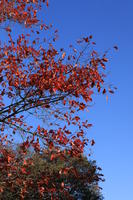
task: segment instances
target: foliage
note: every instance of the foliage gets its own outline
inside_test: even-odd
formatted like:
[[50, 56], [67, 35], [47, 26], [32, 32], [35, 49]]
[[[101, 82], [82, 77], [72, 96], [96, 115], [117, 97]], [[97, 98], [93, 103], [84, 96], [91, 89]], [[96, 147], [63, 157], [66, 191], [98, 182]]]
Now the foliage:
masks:
[[[45, 190], [51, 194], [51, 200], [55, 192], [62, 192], [66, 196], [74, 192], [75, 188], [71, 188], [69, 192], [67, 186], [64, 182], [54, 185], [53, 175], [45, 173], [36, 176], [40, 184], [36, 185], [34, 176], [30, 176], [30, 168], [34, 163], [32, 158], [25, 160], [25, 156], [28, 156], [28, 149], [33, 148], [35, 152], [41, 154], [47, 150], [50, 152], [50, 159], [52, 163], [57, 159], [63, 159], [65, 164], [66, 153], [74, 159], [79, 159], [85, 148], [88, 144], [94, 145], [94, 140], [90, 140], [86, 137], [87, 129], [93, 125], [86, 120], [84, 122], [81, 118], [81, 112], [85, 112], [92, 101], [92, 94], [96, 92], [104, 94], [108, 92], [113, 93], [114, 91], [110, 88], [105, 88], [104, 84], [106, 67], [105, 65], [108, 61], [106, 53], [99, 55], [94, 49], [90, 51], [89, 46], [95, 46], [92, 36], [84, 37], [77, 41], [76, 49], [72, 44], [68, 53], [62, 48], [56, 50], [55, 45], [58, 35], [57, 29], [53, 32], [52, 25], [46, 25], [40, 17], [43, 12], [44, 5], [48, 6], [48, 1], [42, 0], [0, 0], [0, 19], [1, 27], [9, 37], [5, 43], [1, 42], [0, 47], [0, 140], [0, 162], [1, 176], [0, 189], [1, 195], [4, 195], [5, 189], [10, 188], [10, 193], [19, 194], [18, 199], [24, 199], [27, 194], [28, 188], [38, 187], [40, 197], [44, 195]], [[17, 155], [13, 153], [13, 149], [6, 146], [14, 145], [16, 136], [21, 140], [21, 147]], [[83, 189], [79, 177], [74, 178], [71, 170], [69, 178], [70, 183], [76, 180], [79, 184], [78, 188], [78, 193]], [[24, 32], [17, 34], [10, 24], [10, 22], [14, 23], [14, 27], [23, 27]], [[97, 175], [97, 182], [101, 179]], [[48, 37], [51, 33], [53, 36]], [[59, 173], [60, 169], [54, 176]], [[88, 186], [86, 192], [88, 193]]]
[[[50, 153], [47, 149], [43, 154], [33, 153], [29, 152], [28, 157], [26, 155], [23, 165], [22, 169], [22, 161], [19, 157], [19, 152], [11, 150], [18, 156], [16, 156], [16, 160], [19, 160], [18, 168], [21, 168], [21, 171], [17, 171], [17, 178], [12, 176], [11, 180], [9, 174], [9, 181], [6, 187], [1, 196], [1, 199], [19, 199], [21, 193], [21, 189], [16, 181], [21, 178], [24, 182], [28, 181], [29, 183], [27, 187], [25, 184], [25, 191], [24, 199], [49, 199], [53, 198], [54, 199], [84, 199], [101, 200], [103, 199], [100, 193], [100, 189], [98, 185], [99, 180], [103, 181], [102, 176], [103, 176], [100, 172], [101, 168], [97, 167], [95, 161], [89, 161], [81, 155], [80, 157], [71, 157], [66, 151], [65, 159], [61, 159], [61, 157], [58, 157], [52, 161], [50, 157]], [[4, 179], [4, 175], [5, 174], [1, 173], [0, 178], [2, 180]], [[11, 188], [11, 181], [13, 186]], [[64, 191], [63, 188], [67, 188]], [[30, 163], [32, 159], [32, 164]], [[23, 170], [23, 175], [22, 173]], [[45, 182], [44, 180], [45, 177]], [[14, 183], [13, 181], [14, 178]], [[19, 183], [20, 185], [20, 180]]]

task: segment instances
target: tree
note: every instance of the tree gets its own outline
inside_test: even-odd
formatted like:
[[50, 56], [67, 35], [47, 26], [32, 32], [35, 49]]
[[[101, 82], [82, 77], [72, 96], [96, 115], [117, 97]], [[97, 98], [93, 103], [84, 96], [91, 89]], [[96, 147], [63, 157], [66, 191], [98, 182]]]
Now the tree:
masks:
[[[28, 157], [29, 158], [25, 157], [24, 167], [27, 166], [24, 175], [18, 169], [18, 176], [24, 180], [32, 181], [28, 186], [24, 199], [31, 199], [35, 200], [40, 199], [51, 199], [53, 194], [53, 199], [59, 198], [60, 199], [80, 199], [103, 200], [102, 196], [100, 193], [100, 189], [98, 185], [99, 180], [103, 181], [102, 175], [100, 172], [101, 168], [97, 167], [95, 161], [88, 161], [87, 158], [82, 156], [78, 157], [71, 157], [66, 153], [67, 160], [62, 159], [58, 156], [55, 160], [51, 160], [49, 152], [45, 150], [43, 154], [34, 153], [30, 151]], [[21, 189], [16, 182], [17, 179], [15, 177], [14, 185], [13, 183], [14, 188], [13, 191], [9, 184], [1, 195], [1, 199], [19, 199], [20, 194], [19, 193]], [[17, 155], [16, 159], [19, 159], [19, 168], [21, 168], [22, 163], [18, 153], [18, 149], [14, 151], [12, 148], [12, 152]], [[42, 181], [44, 177], [50, 177], [48, 181], [47, 188], [46, 186], [46, 182]], [[66, 189], [67, 193], [63, 191], [64, 183], [67, 187]], [[4, 175], [2, 172], [0, 176], [2, 180]], [[53, 185], [56, 190], [52, 191], [53, 189]], [[31, 166], [29, 163], [33, 161]], [[69, 196], [66, 194], [69, 193]]]
[[[44, 9], [43, 3], [48, 6], [48, 1], [42, 0], [16, 0], [12, 1], [8, 0], [0, 0], [0, 20], [1, 26], [8, 35], [9, 40], [0, 44], [0, 128], [1, 132], [0, 139], [0, 152], [1, 156], [0, 167], [3, 174], [0, 186], [1, 194], [9, 185], [14, 192], [16, 183], [19, 188], [19, 192], [20, 198], [24, 199], [28, 188], [33, 180], [24, 178], [29, 173], [28, 168], [33, 162], [31, 158], [25, 166], [25, 154], [27, 154], [29, 148], [34, 148], [35, 152], [40, 153], [49, 150], [51, 160], [58, 158], [66, 159], [66, 153], [73, 157], [80, 157], [84, 152], [84, 148], [89, 143], [94, 146], [94, 140], [89, 140], [86, 136], [86, 132], [92, 125], [87, 121], [82, 121], [80, 114], [85, 111], [92, 101], [92, 94], [97, 91], [104, 94], [108, 91], [113, 94], [113, 90], [105, 88], [104, 84], [105, 74], [105, 65], [108, 60], [106, 53], [99, 55], [95, 50], [89, 51], [89, 46], [96, 46], [92, 40], [92, 36], [84, 37], [77, 41], [77, 47], [71, 46], [69, 53], [65, 52], [63, 48], [57, 50], [54, 45], [56, 41], [58, 30], [53, 31], [52, 26], [45, 24], [38, 13]], [[15, 141], [15, 135], [22, 139], [19, 154], [19, 158], [16, 157], [12, 150], [7, 148], [7, 144], [13, 145]], [[11, 21], [18, 27], [23, 27], [23, 33], [18, 35], [13, 28]], [[67, 193], [65, 183], [61, 183], [60, 190]], [[42, 181], [49, 182], [50, 177], [44, 176]], [[54, 192], [56, 189], [52, 183], [52, 187], [50, 191]], [[40, 185], [40, 196], [43, 192]], [[53, 35], [48, 37], [47, 31]], [[49, 190], [47, 183], [45, 187]], [[26, 118], [31, 115], [28, 120]], [[43, 35], [47, 36], [44, 39]], [[54, 197], [51, 194], [51, 199]]]

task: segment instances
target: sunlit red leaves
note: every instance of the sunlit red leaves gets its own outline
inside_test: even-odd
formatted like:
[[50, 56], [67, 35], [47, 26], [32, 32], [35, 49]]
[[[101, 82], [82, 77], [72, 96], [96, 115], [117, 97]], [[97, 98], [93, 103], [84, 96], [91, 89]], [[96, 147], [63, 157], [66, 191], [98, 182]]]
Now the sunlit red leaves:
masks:
[[80, 120], [80, 117], [76, 116], [75, 115], [75, 120], [78, 121]]
[[83, 137], [83, 131], [77, 133], [77, 137], [81, 137], [79, 136]]
[[104, 63], [102, 62], [100, 63], [103, 69], [105, 70], [106, 68]]
[[23, 174], [27, 174], [27, 171], [25, 167], [22, 167], [21, 170], [22, 175]]
[[[14, 183], [21, 186], [21, 198], [24, 198], [26, 191], [26, 187], [31, 184], [32, 180], [27, 180], [25, 179], [29, 172], [27, 169], [33, 163], [26, 159], [27, 152], [30, 147], [36, 152], [39, 153], [47, 149], [50, 154], [50, 161], [52, 162], [58, 158], [65, 159], [65, 150], [61, 152], [61, 148], [68, 150], [68, 154], [75, 157], [79, 156], [84, 152], [84, 148], [87, 144], [87, 140], [85, 137], [85, 130], [93, 126], [87, 120], [83, 123], [81, 112], [85, 110], [91, 101], [96, 87], [99, 92], [106, 93], [106, 88], [103, 89], [104, 77], [102, 72], [106, 69], [106, 64], [108, 61], [105, 54], [101, 59], [95, 49], [92, 52], [84, 51], [84, 47], [81, 51], [76, 47], [71, 46], [71, 53], [67, 56], [67, 54], [62, 47], [59, 51], [54, 48], [52, 44], [48, 40], [48, 47], [41, 45], [41, 31], [49, 29], [49, 27], [45, 24], [40, 24], [37, 18], [38, 7], [44, 1], [48, 7], [48, 1], [40, 0], [42, 1], [19, 0], [21, 1], [0, 1], [0, 22], [6, 21], [6, 19], [25, 24], [28, 28], [32, 25], [39, 24], [39, 29], [30, 31], [38, 36], [35, 38], [28, 40], [33, 37], [28, 33], [26, 35], [22, 34], [14, 39], [13, 40], [11, 27], [5, 27], [9, 37], [9, 43], [5, 45], [0, 45], [0, 109], [0, 128], [3, 133], [8, 128], [12, 129], [14, 134], [20, 133], [25, 139], [24, 141], [20, 146], [19, 154], [20, 152], [21, 163], [16, 159], [15, 154], [2, 150], [3, 159], [0, 164], [0, 168], [6, 168], [9, 180], [13, 177], [15, 170], [20, 169], [20, 178], [16, 178]], [[45, 119], [45, 115], [42, 118], [41, 111], [47, 115], [47, 112], [51, 114], [49, 118], [50, 122], [47, 130], [39, 125], [36, 127], [29, 125], [25, 118], [26, 114], [37, 117]], [[49, 182], [49, 178], [45, 176], [37, 181], [40, 196], [44, 194], [44, 187], [41, 185], [46, 181], [46, 186]], [[78, 41], [78, 44], [85, 44], [85, 51], [89, 45], [93, 35], [88, 36]], [[60, 171], [61, 174], [67, 175], [69, 169], [65, 168]], [[65, 183], [62, 181], [60, 185], [62, 191], [65, 190]], [[49, 191], [49, 192], [53, 192], [57, 190], [53, 184]], [[57, 32], [55, 29], [53, 40], [55, 42], [57, 38]], [[4, 143], [7, 139], [1, 136], [1, 142]], [[8, 104], [2, 102], [8, 97]], [[73, 170], [73, 174], [78, 177], [76, 170]], [[91, 146], [95, 144], [95, 140], [91, 140]], [[113, 93], [113, 89], [109, 89], [109, 93]], [[13, 167], [8, 170], [7, 169], [9, 165]], [[4, 187], [0, 187], [1, 193]], [[73, 126], [75, 130], [71, 129]], [[24, 137], [28, 135], [27, 139]]]
[[40, 152], [40, 146], [39, 139], [38, 137], [36, 141], [33, 140], [32, 143], [31, 142], [33, 149], [34, 147], [35, 152]]
[[27, 0], [12, 1], [7, 0], [7, 1], [2, 0], [1, 2], [0, 0], [0, 22], [2, 22], [6, 20], [11, 20], [16, 21], [20, 23], [24, 23], [26, 27], [38, 23], [39, 19], [38, 21], [36, 14], [37, 12], [37, 8], [40, 6], [41, 7], [43, 2], [45, 2], [48, 7], [48, 0], [46, 2], [43, 0], [40, 1], [34, 0], [33, 1]]
[[[77, 97], [82, 96], [85, 100], [86, 101], [91, 101], [91, 95], [90, 91], [88, 92], [91, 77], [89, 76], [96, 76], [93, 78], [93, 82], [99, 80], [99, 82], [101, 81], [97, 69], [95, 69], [87, 74], [88, 69], [84, 67], [80, 68], [80, 66], [76, 66], [78, 67], [72, 69], [72, 66], [62, 65], [60, 64], [58, 67], [58, 63], [55, 65], [54, 57], [56, 56], [55, 50], [50, 50], [45, 53], [45, 63], [47, 60], [46, 66], [49, 65], [52, 66], [50, 70], [46, 71], [48, 67], [46, 67], [45, 72], [42, 69], [42, 62], [40, 66], [39, 66], [39, 62], [41, 53], [42, 50], [44, 52], [42, 53], [46, 52], [45, 50], [41, 49], [41, 51], [40, 51], [36, 51], [34, 48], [23, 46], [21, 48], [21, 43], [17, 43], [19, 44], [17, 49], [13, 46], [14, 51], [22, 51], [18, 53], [21, 56], [27, 57], [32, 55], [37, 67], [40, 67], [40, 69], [36, 74], [30, 74], [26, 76], [26, 73], [23, 77], [23, 69], [20, 68], [21, 73], [20, 73], [18, 68], [16, 73], [15, 71], [18, 66], [16, 62], [20, 62], [20, 59], [14, 57], [14, 66], [12, 70], [13, 76], [16, 74], [16, 79], [15, 77], [13, 82], [10, 78], [11, 77], [11, 73], [9, 77], [8, 73], [7, 73], [9, 81], [9, 84], [15, 86], [17, 89], [20, 84], [20, 82], [23, 86], [30, 87], [30, 85], [34, 86], [39, 87], [40, 92], [41, 94], [43, 90], [48, 90], [49, 88], [50, 93], [54, 92], [55, 93], [59, 91], [66, 92], [70, 92]], [[70, 69], [71, 66], [71, 73], [69, 78], [67, 79], [65, 75]], [[93, 57], [93, 61], [92, 59], [90, 64], [95, 65], [94, 63], [97, 62]], [[13, 62], [9, 60], [10, 58], [11, 60], [11, 56], [8, 56], [8, 62]], [[6, 47], [6, 51], [4, 52], [8, 52], [11, 50]], [[62, 58], [66, 57], [65, 56], [65, 53], [63, 53]], [[105, 57], [101, 60], [105, 61]], [[50, 84], [51, 85], [52, 83], [53, 87], [51, 88]], [[24, 41], [26, 45], [25, 38], [24, 40]], [[21, 37], [21, 41], [23, 40]], [[29, 83], [29, 79], [30, 77], [30, 81]], [[81, 106], [80, 107], [82, 110]], [[31, 69], [30, 72], [31, 73]]]
[[85, 42], [89, 42], [89, 38], [87, 37], [85, 38], [83, 38]]
[[92, 124], [88, 123], [88, 120], [84, 121], [86, 122], [82, 122], [82, 126], [86, 128], [88, 128], [92, 127]]
[[52, 161], [55, 157], [54, 153], [53, 155], [52, 153], [50, 158]]
[[37, 130], [39, 133], [41, 129], [40, 126], [40, 125], [38, 125]]
[[92, 39], [92, 35], [91, 35], [88, 37], [83, 38], [83, 40], [87, 43]]

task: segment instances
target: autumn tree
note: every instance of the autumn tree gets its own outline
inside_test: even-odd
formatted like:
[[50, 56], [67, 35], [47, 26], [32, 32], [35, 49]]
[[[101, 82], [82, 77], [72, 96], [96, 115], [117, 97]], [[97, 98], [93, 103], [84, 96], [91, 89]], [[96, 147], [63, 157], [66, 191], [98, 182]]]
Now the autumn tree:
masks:
[[[29, 174], [28, 168], [33, 162], [31, 158], [25, 166], [25, 156], [29, 148], [34, 148], [34, 151], [40, 153], [48, 149], [50, 153], [50, 157], [51, 161], [57, 158], [66, 159], [66, 152], [72, 157], [79, 157], [84, 153], [84, 149], [87, 144], [94, 145], [94, 140], [90, 140], [86, 135], [88, 128], [93, 125], [87, 120], [83, 121], [81, 118], [81, 112], [85, 112], [93, 100], [91, 95], [96, 92], [104, 94], [108, 92], [113, 93], [113, 90], [104, 86], [107, 57], [106, 53], [100, 55], [94, 50], [95, 44], [91, 36], [80, 38], [75, 46], [70, 45], [70, 50], [67, 52], [62, 48], [56, 50], [55, 45], [58, 35], [58, 31], [53, 29], [52, 25], [47, 25], [40, 16], [48, 5], [48, 1], [42, 0], [0, 0], [0, 18], [1, 28], [9, 38], [5, 42], [1, 41], [0, 48], [0, 132], [0, 152], [1, 156], [0, 161], [0, 169], [3, 174], [0, 186], [0, 191], [2, 194], [9, 185], [13, 191], [15, 191], [14, 184], [20, 186], [19, 195], [23, 200], [27, 192], [27, 188], [32, 186], [33, 181], [30, 179], [25, 179], [25, 175]], [[21, 147], [19, 153], [19, 158], [16, 158], [12, 150], [6, 148], [8, 144], [13, 145], [17, 136], [21, 141]], [[42, 184], [38, 185], [40, 193], [40, 199], [44, 192], [40, 185], [45, 183], [45, 190], [49, 190], [49, 184], [53, 177], [43, 176], [39, 178]], [[67, 195], [70, 195], [67, 189], [67, 185], [62, 182], [59, 189]], [[53, 184], [50, 190], [52, 200], [56, 188]], [[22, 29], [21, 35], [16, 33], [14, 27]], [[94, 46], [92, 51], [88, 50], [90, 46]]]
[[[19, 164], [17, 169], [17, 173], [20, 179], [27, 181], [31, 181], [31, 183], [28, 187], [25, 194], [25, 199], [31, 199], [35, 200], [40, 199], [51, 199], [52, 193], [55, 200], [58, 197], [65, 200], [70, 199], [82, 199], [102, 200], [103, 198], [100, 192], [99, 184], [99, 180], [103, 181], [102, 175], [100, 172], [101, 168], [97, 167], [95, 161], [88, 161], [87, 158], [82, 156], [78, 157], [71, 157], [66, 151], [66, 159], [61, 159], [61, 157], [57, 157], [56, 159], [51, 160], [49, 151], [47, 150], [42, 154], [35, 153], [31, 151], [26, 155], [23, 167], [24, 174], [23, 175], [19, 169], [19, 167], [22, 171], [21, 165], [23, 164], [19, 156], [19, 148], [14, 150], [10, 148], [15, 155], [16, 155], [16, 159]], [[8, 185], [1, 195], [0, 198], [3, 199], [19, 199], [21, 191], [21, 187], [17, 183], [16, 172], [12, 178], [10, 178], [14, 180], [13, 188]], [[63, 190], [64, 184], [67, 186], [66, 189], [70, 196], [67, 196]], [[46, 183], [43, 179], [44, 177], [49, 179], [49, 183], [46, 188]], [[4, 173], [0, 173], [0, 180], [3, 180]], [[53, 192], [53, 185], [56, 189]], [[30, 164], [32, 160], [32, 166]], [[62, 189], [59, 187], [62, 186]]]

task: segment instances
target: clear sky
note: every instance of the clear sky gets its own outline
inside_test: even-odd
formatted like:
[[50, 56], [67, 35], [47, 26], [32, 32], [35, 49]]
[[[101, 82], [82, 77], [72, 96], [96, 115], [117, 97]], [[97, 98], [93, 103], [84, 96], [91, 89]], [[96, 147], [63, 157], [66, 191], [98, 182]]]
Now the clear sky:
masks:
[[[106, 181], [102, 184], [105, 200], [133, 200], [133, 196], [132, 192], [133, 188], [133, 116], [133, 50], [133, 0], [49, 0], [50, 2], [49, 7], [44, 15], [44, 18], [53, 24], [59, 31], [59, 37], [58, 46], [67, 48], [70, 43], [74, 43], [76, 39], [78, 39], [83, 36], [89, 36], [91, 33], [97, 45], [97, 49], [101, 52], [116, 45], [120, 48], [118, 52], [112, 51], [109, 55], [111, 58], [107, 70], [109, 73], [108, 78], [108, 82], [114, 84], [118, 89], [114, 95], [110, 95], [107, 103], [105, 96], [96, 96], [94, 99], [95, 104], [87, 115], [89, 122], [93, 124], [93, 126], [88, 132], [88, 134], [95, 139], [96, 143], [92, 150], [93, 152], [92, 158], [96, 159], [97, 163], [103, 170]], [[3, 33], [1, 30], [1, 36]]]
[[133, 196], [132, 192], [133, 188], [133, 117], [133, 66], [133, 0], [57, 0], [50, 0], [50, 7], [48, 8], [47, 15], [49, 17], [49, 21], [53, 23], [59, 31], [59, 40], [60, 46], [66, 47], [80, 37], [85, 35], [86, 36], [92, 34], [95, 41], [100, 52], [112, 47], [117, 44], [119, 48], [118, 52], [111, 53], [111, 59], [108, 67], [109, 75], [108, 80], [119, 88], [118, 89], [115, 94], [110, 97], [108, 103], [103, 96], [99, 96], [95, 97], [95, 104], [91, 109], [89, 114], [88, 112], [88, 117], [94, 126], [90, 131], [90, 135], [95, 139], [96, 144], [93, 148], [93, 157], [102, 168], [106, 181], [103, 185], [103, 193], [105, 197], [105, 200], [132, 200]]

